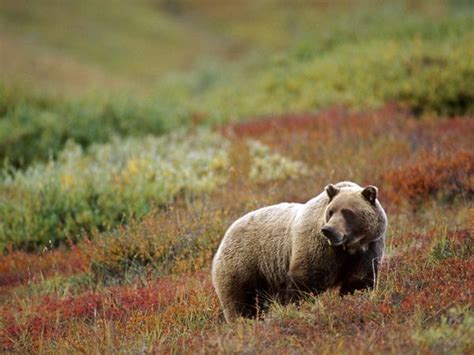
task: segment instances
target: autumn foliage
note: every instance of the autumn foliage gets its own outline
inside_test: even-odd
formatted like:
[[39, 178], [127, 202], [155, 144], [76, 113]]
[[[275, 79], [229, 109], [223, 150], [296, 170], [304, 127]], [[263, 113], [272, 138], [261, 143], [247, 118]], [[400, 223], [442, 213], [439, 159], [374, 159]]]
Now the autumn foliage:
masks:
[[[470, 207], [473, 191], [472, 119], [468, 118], [435, 118], [422, 121], [394, 104], [374, 111], [356, 112], [337, 107], [317, 114], [289, 114], [220, 127], [218, 131], [230, 141], [227, 176], [223, 185], [208, 193], [176, 196], [173, 201], [110, 231], [84, 234], [80, 241], [65, 248], [32, 254], [11, 250], [0, 259], [1, 307], [0, 343], [4, 351], [35, 352], [110, 352], [125, 348], [131, 351], [168, 352], [288, 352], [403, 352], [418, 349], [428, 352], [468, 352], [472, 347], [472, 313], [469, 307], [474, 295], [473, 211]], [[380, 274], [379, 284], [373, 293], [362, 292], [342, 298], [333, 290], [318, 296], [309, 295], [304, 302], [284, 307], [275, 303], [260, 320], [225, 325], [210, 280], [210, 266], [212, 257], [225, 230], [240, 215], [255, 208], [280, 201], [304, 201], [319, 193], [325, 184], [345, 179], [379, 186], [381, 200], [388, 213], [390, 227], [387, 242], [387, 251]], [[275, 157], [274, 165], [260, 166], [269, 177], [265, 180], [253, 180], [250, 175], [262, 151]], [[304, 173], [296, 171], [289, 176], [277, 172], [286, 167], [304, 167]]]
[[425, 153], [419, 156], [414, 164], [406, 165], [394, 170], [387, 171], [383, 176], [383, 180], [390, 188], [389, 197], [396, 202], [400, 202], [406, 199], [410, 204], [415, 205], [430, 198], [440, 197], [448, 200], [459, 199], [471, 199], [474, 192], [474, 153], [466, 150], [454, 151], [448, 155], [444, 154], [437, 155]]

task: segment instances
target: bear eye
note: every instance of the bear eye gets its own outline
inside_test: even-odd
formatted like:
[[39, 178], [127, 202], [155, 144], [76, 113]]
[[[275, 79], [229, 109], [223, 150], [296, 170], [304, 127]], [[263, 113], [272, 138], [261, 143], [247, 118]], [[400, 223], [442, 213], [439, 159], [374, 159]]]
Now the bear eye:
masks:
[[333, 216], [334, 212], [334, 210], [330, 210], [329, 212], [328, 210], [328, 217], [331, 218]]
[[353, 211], [346, 209], [342, 209], [341, 212], [342, 213], [344, 217], [349, 218], [353, 218], [355, 214], [354, 213]]

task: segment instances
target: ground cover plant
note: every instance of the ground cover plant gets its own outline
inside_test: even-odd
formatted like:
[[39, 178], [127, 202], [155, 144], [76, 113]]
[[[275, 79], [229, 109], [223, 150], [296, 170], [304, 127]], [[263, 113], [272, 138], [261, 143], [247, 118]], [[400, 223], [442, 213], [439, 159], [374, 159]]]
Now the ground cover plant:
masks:
[[127, 219], [132, 216], [141, 217], [154, 205], [158, 206], [169, 203], [177, 194], [189, 194], [207, 191], [219, 186], [225, 178], [222, 173], [227, 165], [226, 140], [204, 130], [194, 133], [185, 135], [179, 132], [160, 138], [150, 137], [139, 140], [114, 141], [101, 146], [91, 147], [88, 154], [83, 154], [81, 146], [71, 143], [63, 150], [57, 160], [49, 163], [32, 166], [24, 171], [18, 171], [4, 177], [1, 194], [4, 199], [0, 211], [2, 217], [0, 237], [4, 246], [8, 243], [24, 249], [28, 249], [49, 244], [56, 246], [69, 237], [73, 238], [82, 231], [103, 230]]
[[[125, 226], [110, 231], [85, 234], [85, 239], [71, 248], [56, 250], [47, 249], [39, 254], [29, 254], [22, 251], [9, 252], [2, 259], [2, 322], [1, 341], [5, 350], [54, 352], [61, 351], [113, 351], [126, 348], [132, 351], [253, 351], [257, 352], [292, 351], [402, 352], [420, 350], [431, 352], [469, 352], [472, 348], [473, 250], [472, 171], [473, 155], [471, 143], [474, 122], [469, 118], [439, 118], [422, 121], [392, 105], [380, 110], [354, 113], [338, 108], [315, 115], [287, 115], [223, 127], [219, 134], [228, 141], [226, 179], [209, 193], [191, 198], [181, 195], [163, 208], [152, 209], [143, 219], [134, 218]], [[344, 178], [381, 186], [381, 199], [391, 218], [386, 256], [377, 289], [371, 294], [361, 292], [341, 299], [334, 291], [317, 297], [309, 295], [302, 304], [283, 307], [275, 304], [262, 320], [238, 322], [230, 326], [224, 323], [210, 281], [210, 262], [222, 235], [230, 223], [245, 211], [281, 200], [304, 201], [319, 191], [326, 182]], [[252, 154], [256, 143], [283, 157], [281, 164], [271, 165], [263, 176], [274, 173], [273, 177], [265, 180], [250, 178], [258, 157]], [[281, 166], [287, 166], [287, 160], [298, 167], [306, 166], [304, 174], [281, 174]], [[437, 166], [443, 167], [444, 175], [435, 172]], [[396, 181], [405, 181], [406, 185], [398, 186]]]
[[[313, 2], [257, 1], [181, 1], [94, 2], [90, 0], [67, 6], [65, 2], [44, 0], [36, 2], [8, 1], [0, 4], [0, 39], [9, 56], [0, 55], [0, 253], [0, 351], [19, 353], [140, 353], [404, 353], [465, 354], [474, 352], [474, 207], [474, 115], [472, 4], [452, 1], [357, 2], [335, 1], [327, 6]], [[224, 232], [234, 220], [252, 209], [283, 201], [305, 202], [323, 189], [325, 185], [343, 180], [376, 185], [389, 219], [386, 253], [376, 290], [342, 297], [332, 290], [321, 295], [308, 294], [301, 303], [284, 306], [275, 303], [258, 319], [225, 324], [210, 278], [210, 263]], [[84, 37], [84, 30], [98, 40]], [[74, 24], [60, 32], [65, 23]]]

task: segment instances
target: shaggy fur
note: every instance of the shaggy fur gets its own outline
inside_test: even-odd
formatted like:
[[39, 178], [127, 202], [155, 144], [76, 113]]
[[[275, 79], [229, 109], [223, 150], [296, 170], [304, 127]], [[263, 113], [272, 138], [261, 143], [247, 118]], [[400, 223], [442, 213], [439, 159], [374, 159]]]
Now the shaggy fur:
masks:
[[341, 294], [351, 293], [358, 289], [373, 288], [376, 282], [377, 270], [383, 255], [385, 234], [387, 225], [387, 217], [377, 198], [377, 188], [371, 186], [363, 188], [353, 182], [341, 182], [334, 185], [328, 185], [324, 192], [304, 204], [292, 203], [283, 203], [259, 209], [249, 213], [234, 222], [227, 231], [213, 260], [212, 271], [213, 283], [223, 309], [226, 320], [230, 322], [238, 316], [253, 317], [269, 298], [285, 303], [297, 299], [302, 292], [321, 292], [331, 287], [340, 286]]

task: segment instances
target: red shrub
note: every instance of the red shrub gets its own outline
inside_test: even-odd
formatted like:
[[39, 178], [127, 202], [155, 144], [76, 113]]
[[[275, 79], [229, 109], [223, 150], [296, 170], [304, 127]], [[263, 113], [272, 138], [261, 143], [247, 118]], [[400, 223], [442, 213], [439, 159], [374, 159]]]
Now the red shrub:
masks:
[[389, 171], [383, 174], [384, 183], [391, 189], [386, 193], [393, 202], [398, 203], [405, 199], [415, 203], [421, 202], [439, 195], [447, 199], [451, 199], [457, 196], [471, 197], [474, 192], [474, 153], [462, 150], [448, 156], [439, 156], [427, 154], [421, 155], [416, 164], [405, 166], [398, 169]]
[[[146, 287], [138, 287], [122, 286], [112, 287], [104, 291], [85, 292], [79, 295], [69, 296], [65, 298], [52, 297], [47, 295], [39, 299], [37, 303], [33, 305], [31, 310], [25, 310], [19, 305], [7, 305], [0, 307], [0, 316], [3, 321], [3, 327], [0, 331], [0, 344], [7, 348], [24, 333], [28, 334], [29, 338], [34, 341], [40, 339], [44, 340], [60, 336], [68, 322], [76, 320], [92, 321], [98, 319], [125, 321], [132, 312], [138, 312], [153, 313], [170, 304], [178, 298], [185, 288], [187, 280], [183, 278], [177, 282], [170, 279], [160, 279]], [[26, 318], [22, 321], [18, 321], [15, 315], [23, 313]]]
[[22, 284], [28, 281], [32, 281], [36, 279], [58, 274], [67, 275], [80, 271], [85, 270], [87, 263], [83, 256], [74, 245], [71, 250], [62, 250], [46, 251], [40, 254], [34, 254], [18, 251], [12, 251], [0, 258], [0, 291], [4, 291], [9, 288]]
[[[341, 107], [334, 107], [316, 114], [312, 113], [290, 113], [273, 117], [259, 118], [254, 118], [247, 121], [234, 124], [220, 129], [223, 134], [229, 137], [259, 137], [271, 133], [275, 133], [290, 134], [294, 132], [309, 131], [316, 132], [314, 131], [325, 132], [346, 131], [356, 135], [363, 132], [368, 133], [379, 126], [381, 122], [392, 124], [397, 118], [401, 117], [399, 107], [392, 105], [388, 105], [376, 111], [366, 112], [353, 112]], [[405, 112], [404, 120], [408, 117]]]
[[438, 152], [455, 151], [462, 149], [472, 149], [472, 139], [474, 132], [474, 120], [469, 118], [461, 117], [457, 117], [443, 120], [438, 119], [419, 122], [407, 131], [408, 140], [413, 149], [433, 149]]
[[[427, 314], [435, 310], [442, 310], [455, 304], [467, 304], [472, 301], [474, 294], [474, 265], [473, 260], [450, 259], [445, 260], [435, 267], [431, 269], [429, 274], [425, 273], [421, 278], [419, 274], [417, 279], [421, 279], [425, 282], [420, 283], [416, 291], [406, 289], [406, 296], [401, 303], [401, 310], [404, 312], [412, 312], [416, 309], [423, 309]], [[410, 283], [406, 282], [407, 286]]]

